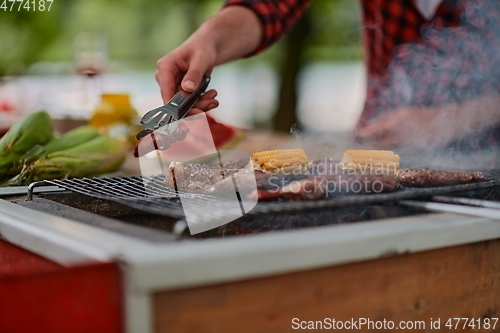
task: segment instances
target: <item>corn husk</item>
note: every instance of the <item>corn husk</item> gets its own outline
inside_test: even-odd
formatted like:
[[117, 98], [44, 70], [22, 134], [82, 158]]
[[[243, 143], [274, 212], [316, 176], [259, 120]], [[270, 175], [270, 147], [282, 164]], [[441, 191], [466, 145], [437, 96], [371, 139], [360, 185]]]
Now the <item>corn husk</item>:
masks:
[[52, 153], [40, 158], [32, 163], [27, 163], [20, 174], [9, 180], [4, 186], [22, 185], [26, 185], [32, 182], [44, 180], [87, 177], [115, 171], [122, 165], [126, 158], [126, 146], [122, 141], [105, 136], [100, 136], [83, 144], [64, 150]]
[[68, 149], [77, 146], [93, 139], [101, 135], [94, 127], [88, 125], [84, 125], [76, 128], [65, 133], [59, 137], [53, 139], [43, 146], [46, 154], [50, 154], [59, 151]]
[[26, 116], [14, 124], [4, 136], [0, 140], [0, 179], [14, 175], [20, 172], [23, 166], [23, 155], [35, 146], [44, 144], [53, 138], [53, 132], [52, 121], [49, 115], [44, 111], [37, 111]]

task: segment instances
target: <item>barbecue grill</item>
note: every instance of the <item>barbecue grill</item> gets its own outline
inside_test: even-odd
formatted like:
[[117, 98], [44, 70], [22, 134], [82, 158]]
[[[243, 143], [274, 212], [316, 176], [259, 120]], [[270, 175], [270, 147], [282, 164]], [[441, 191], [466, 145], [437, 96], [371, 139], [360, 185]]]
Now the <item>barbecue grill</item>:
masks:
[[[500, 172], [491, 172], [487, 173], [487, 181], [475, 183], [428, 188], [401, 188], [397, 191], [392, 193], [382, 193], [363, 195], [338, 195], [320, 200], [306, 201], [290, 201], [260, 202], [245, 216], [236, 220], [234, 224], [239, 225], [239, 229], [252, 233], [254, 228], [260, 231], [284, 229], [300, 226], [324, 225], [325, 221], [346, 222], [352, 222], [367, 219], [376, 219], [376, 217], [350, 216], [350, 220], [344, 221], [339, 220], [338, 215], [345, 216], [345, 211], [365, 212], [361, 207], [369, 207], [373, 205], [392, 205], [385, 211], [394, 210], [398, 216], [406, 215], [403, 209], [395, 208], [394, 204], [401, 203], [409, 206], [408, 199], [423, 199], [438, 195], [444, 195], [453, 193], [495, 188], [500, 186]], [[179, 193], [163, 185], [163, 176], [157, 177], [128, 177], [94, 178], [55, 180], [33, 183], [29, 188], [27, 195], [29, 201], [33, 196], [33, 189], [45, 186], [55, 186], [73, 192], [99, 199], [112, 201], [144, 212], [167, 217], [181, 219], [185, 218], [180, 197], [196, 197], [198, 206], [197, 213], [210, 212], [199, 216], [199, 220], [212, 221], [218, 219], [232, 203], [210, 195], [186, 193]], [[303, 223], [290, 223], [290, 218], [300, 213]], [[227, 235], [227, 229], [235, 229], [230, 226], [222, 228], [219, 234]], [[186, 223], [181, 223], [176, 226], [178, 232], [180, 227]], [[415, 210], [410, 210], [409, 214], [415, 214]]]
[[[315, 201], [292, 202], [286, 201], [260, 202], [246, 215], [221, 227], [193, 236], [188, 232], [180, 200], [181, 196], [196, 196], [210, 213], [215, 204], [224, 207], [224, 202], [209, 195], [177, 193], [164, 186], [160, 177], [113, 177], [57, 180], [34, 183], [28, 188], [3, 189], [0, 194], [6, 200], [0, 200], [0, 233], [5, 239], [59, 263], [69, 266], [84, 262], [119, 260], [124, 272], [127, 329], [131, 332], [168, 331], [169, 321], [162, 322], [159, 318], [163, 316], [173, 322], [185, 318], [180, 308], [165, 305], [173, 297], [182, 297], [175, 290], [193, 290], [231, 283], [236, 288], [250, 279], [255, 282], [254, 291], [259, 294], [259, 278], [281, 285], [288, 274], [301, 271], [313, 282], [319, 269], [341, 269], [345, 263], [372, 262], [388, 267], [382, 260], [399, 260], [401, 254], [411, 253], [415, 256], [425, 256], [424, 250], [438, 251], [442, 248], [500, 238], [500, 223], [492, 219], [452, 214], [435, 214], [428, 211], [429, 207], [414, 205], [429, 203], [465, 208], [472, 206], [480, 211], [497, 209], [500, 198], [500, 171], [489, 171], [485, 182], [420, 189], [401, 188], [392, 193], [335, 196]], [[414, 271], [408, 269], [408, 276], [422, 274], [433, 275], [416, 266]], [[326, 306], [314, 310], [328, 315]], [[195, 293], [193, 297], [203, 299], [205, 292]], [[238, 305], [227, 303], [234, 310]]]

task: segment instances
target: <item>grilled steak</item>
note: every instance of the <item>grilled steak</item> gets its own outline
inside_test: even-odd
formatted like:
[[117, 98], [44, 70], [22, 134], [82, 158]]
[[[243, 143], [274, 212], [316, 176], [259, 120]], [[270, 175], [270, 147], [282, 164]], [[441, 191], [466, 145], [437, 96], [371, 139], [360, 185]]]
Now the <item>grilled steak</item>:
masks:
[[299, 181], [295, 181], [277, 190], [264, 190], [260, 189], [252, 193], [251, 196], [257, 196], [261, 200], [272, 200], [280, 197], [289, 200], [299, 201], [308, 200], [313, 200], [337, 194], [363, 194], [389, 192], [396, 190], [398, 183], [396, 178], [385, 175], [365, 174], [357, 172], [348, 171], [331, 174], [312, 176]]
[[448, 185], [461, 184], [480, 181], [484, 181], [485, 177], [483, 173], [477, 172], [451, 171], [447, 170], [436, 170], [424, 167], [416, 168], [403, 169], [398, 172], [399, 181], [401, 185], [411, 187], [427, 187]]

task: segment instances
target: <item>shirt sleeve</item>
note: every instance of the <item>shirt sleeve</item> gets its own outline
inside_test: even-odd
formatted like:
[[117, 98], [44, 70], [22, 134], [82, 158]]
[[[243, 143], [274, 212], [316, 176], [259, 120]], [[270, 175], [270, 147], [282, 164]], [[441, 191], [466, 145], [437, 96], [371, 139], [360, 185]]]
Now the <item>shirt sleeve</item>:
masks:
[[236, 5], [243, 6], [252, 10], [257, 16], [262, 23], [263, 27], [263, 33], [260, 45], [257, 48], [251, 55], [258, 53], [264, 50], [281, 39], [292, 25], [300, 18], [307, 8], [311, 0], [227, 0], [223, 7], [226, 7]]

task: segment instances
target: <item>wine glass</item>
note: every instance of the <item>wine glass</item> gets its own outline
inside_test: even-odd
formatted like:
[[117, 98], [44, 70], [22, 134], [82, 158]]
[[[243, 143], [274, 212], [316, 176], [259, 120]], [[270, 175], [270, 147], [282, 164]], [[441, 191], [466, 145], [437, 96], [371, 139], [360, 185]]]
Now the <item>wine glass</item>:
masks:
[[75, 68], [77, 73], [84, 76], [84, 84], [82, 98], [82, 102], [84, 109], [89, 109], [99, 94], [101, 81], [98, 78], [106, 68], [107, 62], [107, 41], [105, 36], [87, 33], [79, 33], [74, 41]]

